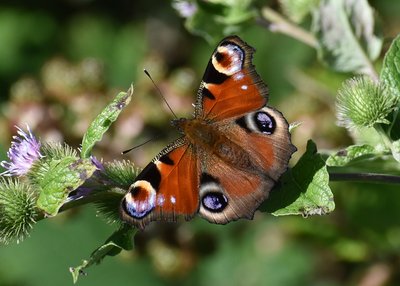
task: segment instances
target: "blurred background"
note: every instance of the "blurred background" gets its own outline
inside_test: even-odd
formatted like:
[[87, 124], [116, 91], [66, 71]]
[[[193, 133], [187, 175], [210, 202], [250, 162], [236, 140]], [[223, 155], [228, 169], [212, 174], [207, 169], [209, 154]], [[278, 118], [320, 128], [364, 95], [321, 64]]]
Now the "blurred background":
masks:
[[[178, 136], [169, 123], [172, 116], [143, 71], [144, 67], [148, 70], [175, 112], [181, 116], [190, 116], [197, 89], [209, 58], [218, 41], [208, 40], [191, 34], [184, 28], [184, 22], [170, 1], [154, 0], [141, 1], [67, 0], [51, 1], [1, 0], [0, 5], [0, 154], [4, 160], [16, 125], [23, 127], [27, 124], [42, 141], [65, 142], [77, 148], [88, 125], [97, 114], [118, 92], [127, 90], [132, 83], [135, 87], [134, 96], [129, 106], [95, 149], [95, 155], [108, 160], [130, 159], [142, 168], [170, 141]], [[103, 261], [100, 265], [88, 268], [88, 276], [80, 278], [79, 285], [227, 285], [363, 285], [400, 285], [400, 193], [397, 186], [347, 183], [331, 184], [335, 196], [336, 210], [328, 216], [307, 218], [297, 217], [277, 217], [258, 212], [253, 221], [238, 221], [225, 226], [212, 225], [201, 219], [181, 224], [155, 224], [136, 236], [134, 250]], [[286, 36], [272, 33], [263, 26], [254, 22], [245, 26], [238, 34], [257, 50], [254, 61], [258, 72], [270, 87], [270, 104], [283, 112], [289, 122], [299, 121], [303, 124], [294, 131], [293, 140], [299, 150], [292, 160], [293, 165], [302, 153], [308, 139], [313, 138], [320, 150], [337, 149], [352, 143], [345, 130], [335, 125], [334, 102], [337, 89], [349, 75], [331, 72], [319, 63], [314, 49]], [[116, 226], [107, 224], [92, 206], [86, 206], [38, 223], [24, 243], [0, 246], [0, 286], [71, 285], [72, 281], [68, 268], [79, 264], [114, 231]], [[384, 51], [400, 30], [400, 2], [387, 0], [369, 1], [382, 21], [385, 40]], [[122, 151], [155, 137], [153, 141], [126, 155], [120, 155]], [[279, 11], [279, 1], [257, 1], [258, 7], [269, 6]], [[378, 71], [383, 57], [377, 63]]]

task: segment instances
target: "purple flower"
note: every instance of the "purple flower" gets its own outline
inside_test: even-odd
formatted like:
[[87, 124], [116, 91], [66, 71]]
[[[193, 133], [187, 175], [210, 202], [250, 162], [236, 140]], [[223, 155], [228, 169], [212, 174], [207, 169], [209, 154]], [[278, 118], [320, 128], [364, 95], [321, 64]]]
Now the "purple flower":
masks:
[[92, 162], [96, 167], [98, 170], [103, 171], [105, 170], [104, 165], [103, 167], [102, 161], [98, 160], [95, 156], [91, 156], [90, 158]]
[[197, 11], [197, 5], [194, 3], [187, 1], [174, 1], [172, 5], [175, 10], [179, 13], [181, 17], [185, 18], [189, 18], [193, 16]]
[[77, 200], [81, 199], [90, 195], [93, 190], [93, 187], [87, 187], [81, 186], [79, 187], [68, 195], [68, 197], [65, 202], [66, 203]]
[[20, 128], [16, 127], [18, 131], [18, 136], [13, 136], [13, 140], [10, 148], [7, 153], [10, 162], [6, 161], [2, 161], [0, 165], [7, 170], [0, 175], [7, 176], [19, 176], [27, 174], [27, 173], [32, 166], [34, 162], [43, 157], [40, 153], [40, 149], [41, 143], [35, 138], [30, 129], [27, 125], [27, 133]]

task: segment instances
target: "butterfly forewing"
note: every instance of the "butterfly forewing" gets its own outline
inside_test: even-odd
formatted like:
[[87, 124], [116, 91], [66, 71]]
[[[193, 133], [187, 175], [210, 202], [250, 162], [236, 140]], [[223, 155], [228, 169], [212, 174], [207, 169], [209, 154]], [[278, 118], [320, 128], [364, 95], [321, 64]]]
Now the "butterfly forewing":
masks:
[[268, 91], [267, 87], [256, 72], [252, 62], [254, 49], [248, 45], [237, 36], [232, 36], [226, 38], [219, 44], [214, 52], [207, 66], [198, 94], [195, 113], [197, 117], [215, 121], [237, 116], [261, 108], [267, 103], [268, 95]]
[[199, 201], [198, 189], [199, 181], [197, 174], [199, 171], [198, 160], [194, 155], [189, 145], [181, 139], [170, 146], [164, 149], [142, 172], [131, 186], [129, 191], [125, 196], [121, 203], [121, 215], [124, 220], [140, 228], [144, 228], [148, 223], [155, 220], [170, 221], [176, 221], [178, 217], [185, 217], [187, 220], [197, 213]]

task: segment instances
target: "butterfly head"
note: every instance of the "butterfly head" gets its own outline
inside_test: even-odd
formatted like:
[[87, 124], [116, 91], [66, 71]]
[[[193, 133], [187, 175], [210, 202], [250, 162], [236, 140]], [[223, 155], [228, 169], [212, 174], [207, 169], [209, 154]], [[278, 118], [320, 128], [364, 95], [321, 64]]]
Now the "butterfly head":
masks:
[[184, 123], [188, 120], [185, 118], [179, 118], [171, 120], [171, 125], [177, 128], [178, 129], [180, 129], [183, 124], [184, 126]]

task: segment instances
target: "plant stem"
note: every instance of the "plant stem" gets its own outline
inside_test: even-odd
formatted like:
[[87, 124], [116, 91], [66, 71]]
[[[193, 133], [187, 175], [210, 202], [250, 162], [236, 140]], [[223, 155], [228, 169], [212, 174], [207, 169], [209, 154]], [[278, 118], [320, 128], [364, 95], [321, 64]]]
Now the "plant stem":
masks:
[[59, 212], [60, 212], [83, 205], [97, 201], [101, 201], [111, 197], [118, 196], [122, 198], [125, 193], [125, 191], [120, 191], [122, 192], [116, 191], [119, 189], [113, 188], [112, 190], [102, 191], [96, 193], [91, 195], [86, 196], [76, 200], [71, 201], [66, 203], [61, 207]]
[[377, 132], [381, 138], [387, 148], [390, 149], [392, 148], [392, 143], [390, 139], [386, 133], [383, 129], [381, 124], [374, 124], [374, 128]]
[[318, 48], [318, 42], [312, 34], [289, 21], [281, 15], [275, 11], [267, 7], [263, 8], [261, 13], [263, 18], [262, 18], [257, 22], [261, 25], [267, 27], [270, 31], [275, 32], [279, 32], [285, 34], [302, 42], [314, 48]]
[[372, 173], [330, 173], [329, 175], [330, 177], [330, 181], [349, 181], [364, 182], [381, 183], [396, 184], [400, 184], [400, 176], [384, 174]]

